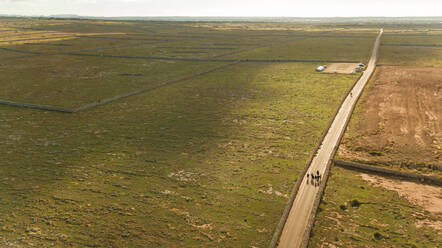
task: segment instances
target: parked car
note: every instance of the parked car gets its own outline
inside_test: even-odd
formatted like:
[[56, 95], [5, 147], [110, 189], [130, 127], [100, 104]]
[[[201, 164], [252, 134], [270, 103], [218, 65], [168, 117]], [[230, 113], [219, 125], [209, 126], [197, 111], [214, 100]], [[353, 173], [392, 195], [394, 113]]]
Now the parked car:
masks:
[[327, 68], [327, 66], [325, 65], [320, 65], [322, 66], [318, 66], [316, 69], [316, 71], [321, 72]]

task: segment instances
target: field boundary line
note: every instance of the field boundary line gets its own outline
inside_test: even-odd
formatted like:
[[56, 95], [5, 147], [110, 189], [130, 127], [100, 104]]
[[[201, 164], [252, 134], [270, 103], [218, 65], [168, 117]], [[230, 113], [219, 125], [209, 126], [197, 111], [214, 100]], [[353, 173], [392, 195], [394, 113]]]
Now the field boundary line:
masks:
[[374, 174], [378, 174], [384, 176], [398, 177], [404, 179], [412, 181], [416, 181], [422, 183], [426, 183], [426, 184], [442, 186], [442, 179], [436, 177], [430, 176], [421, 175], [416, 173], [393, 170], [388, 169], [380, 167], [373, 166], [361, 163], [357, 163], [349, 161], [337, 160], [333, 160], [333, 164], [339, 166], [343, 168], [360, 171]]
[[23, 55], [15, 56], [4, 57], [0, 57], [0, 61], [11, 60], [25, 58], [27, 58], [41, 56], [46, 55], [44, 54], [31, 54], [27, 55]]
[[245, 62], [266, 63], [297, 63], [295, 62], [308, 63], [359, 63], [359, 60], [334, 60], [312, 59], [233, 59], [211, 58], [179, 57], [172, 57], [150, 56], [130, 56], [122, 55], [100, 54], [81, 53], [73, 52], [67, 52], [63, 54], [77, 56], [105, 57], [115, 58], [136, 59], [164, 60], [181, 61], [188, 61], [211, 62], [241, 62], [241, 63]]
[[436, 66], [422, 65], [418, 65], [402, 64], [404, 65], [396, 64], [381, 63], [376, 65], [378, 66], [376, 67], [381, 67], [385, 66], [392, 67], [412, 67], [417, 68], [415, 67], [422, 68], [441, 68], [441, 66]]
[[258, 45], [256, 46], [250, 47], [237, 50], [236, 50], [222, 54], [216, 55], [211, 58], [215, 58], [214, 59], [218, 58], [231, 55], [240, 53], [250, 51], [261, 48], [266, 47], [272, 46], [270, 45]]
[[110, 37], [104, 36], [95, 36], [81, 35], [77, 35], [74, 37], [79, 37], [95, 39], [106, 39], [123, 40], [138, 40], [151, 41], [166, 42], [170, 42], [175, 41], [177, 40], [166, 39], [162, 39], [144, 38], [146, 39], [139, 38], [121, 37], [114, 37], [108, 36]]
[[68, 51], [64, 52], [48, 53], [48, 54], [55, 55], [71, 55], [70, 53], [88, 52], [95, 51], [99, 51], [103, 50], [112, 49], [126, 48], [143, 46], [154, 45], [162, 42], [152, 42], [150, 43], [146, 42], [142, 42], [140, 43], [130, 44], [122, 45], [108, 46], [104, 47], [90, 48], [75, 50]]
[[4, 47], [0, 47], [0, 51], [1, 50], [12, 52], [19, 53], [29, 54], [40, 55], [45, 53], [30, 51], [18, 49], [8, 48]]
[[234, 61], [234, 62], [226, 64], [221, 65], [210, 69], [185, 76], [176, 79], [165, 81], [157, 85], [156, 85], [131, 92], [121, 95], [116, 96], [109, 98], [104, 99], [98, 102], [96, 102], [84, 105], [73, 110], [74, 113], [77, 112], [86, 110], [95, 107], [109, 103], [115, 101], [132, 96], [156, 89], [169, 85], [190, 79], [212, 72], [216, 71], [235, 64], [239, 63], [239, 61]]
[[165, 49], [181, 49], [198, 50], [233, 50], [237, 48], [232, 47], [200, 47], [182, 46], [156, 46], [156, 48]]
[[372, 166], [378, 165], [387, 166], [395, 166], [405, 167], [409, 169], [426, 168], [433, 170], [435, 170], [442, 171], [442, 164], [434, 164], [422, 163], [408, 162], [404, 162], [404, 161], [400, 163], [398, 162], [376, 161], [359, 161], [355, 160], [349, 162], [360, 163]]
[[162, 82], [160, 84], [145, 88], [139, 90], [116, 96], [104, 99], [100, 101], [87, 104], [74, 109], [69, 109], [58, 107], [42, 105], [25, 103], [3, 100], [0, 99], [0, 105], [34, 109], [65, 113], [70, 113], [70, 114], [85, 110], [102, 105], [125, 98], [163, 87], [169, 85], [190, 79], [230, 66], [239, 63], [239, 61], [235, 61], [230, 63], [225, 64], [203, 71], [184, 76], [177, 79], [170, 80]]
[[[89, 52], [94, 51], [98, 51], [110, 49], [127, 48], [133, 47], [144, 46], [153, 45], [161, 43], [161, 42], [141, 42], [139, 43], [123, 45], [120, 45], [101, 47], [84, 49], [74, 50], [59, 52], [36, 52], [27, 50], [10, 48], [4, 47], [0, 47], [0, 50], [3, 50], [11, 52], [26, 54], [30, 54], [31, 55], [16, 56], [4, 57], [0, 58], [0, 60], [15, 59], [31, 57], [40, 56], [62, 55], [73, 55], [70, 53]], [[97, 54], [97, 56], [102, 56], [99, 54]], [[33, 44], [39, 44], [37, 43], [30, 43]]]
[[415, 44], [409, 43], [411, 44], [397, 43], [383, 43], [382, 46], [392, 46], [409, 47], [430, 47], [428, 48], [435, 47], [442, 47], [442, 44]]
[[26, 108], [43, 110], [50, 111], [66, 113], [72, 113], [76, 112], [74, 110], [57, 107], [51, 106], [42, 105], [34, 104], [23, 103], [11, 101], [4, 100], [0, 100], [0, 105], [5, 105], [9, 106]]

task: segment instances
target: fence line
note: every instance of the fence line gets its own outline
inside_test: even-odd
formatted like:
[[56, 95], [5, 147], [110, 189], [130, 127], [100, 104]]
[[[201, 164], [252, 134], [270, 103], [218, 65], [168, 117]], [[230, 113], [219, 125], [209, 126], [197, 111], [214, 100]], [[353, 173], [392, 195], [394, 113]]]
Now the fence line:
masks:
[[121, 55], [99, 54], [92, 54], [71, 52], [67, 52], [63, 54], [78, 56], [104, 57], [116, 58], [135, 59], [163, 60], [182, 61], [216, 62], [244, 62], [267, 63], [289, 63], [304, 62], [309, 63], [307, 62], [318, 63], [359, 63], [359, 60], [336, 60], [314, 59], [226, 59], [212, 58], [176, 57], [147, 56], [131, 56]]
[[437, 185], [442, 186], [442, 179], [435, 177], [431, 176], [427, 176], [409, 172], [405, 172], [396, 170], [392, 170], [380, 167], [367, 165], [365, 164], [339, 160], [333, 160], [334, 164], [344, 168], [346, 168], [366, 172], [371, 173], [380, 174], [384, 176], [389, 176], [398, 177], [409, 180], [416, 181], [424, 183]]
[[41, 105], [24, 103], [17, 102], [5, 100], [0, 100], [0, 105], [5, 105], [9, 106], [27, 108], [58, 112], [67, 113], [74, 113], [85, 110], [102, 105], [128, 97], [143, 93], [149, 91], [163, 87], [172, 84], [183, 81], [218, 70], [235, 64], [240, 63], [237, 61], [217, 66], [213, 68], [200, 72], [195, 73], [181, 77], [177, 79], [170, 80], [162, 82], [160, 84], [145, 88], [135, 91], [105, 99], [100, 101], [87, 104], [74, 109], [67, 109], [58, 107]]
[[127, 97], [132, 96], [139, 94], [156, 89], [172, 84], [183, 81], [202, 75], [221, 69], [231, 65], [237, 64], [238, 62], [239, 61], [235, 61], [235, 62], [224, 64], [208, 70], [196, 73], [189, 75], [176, 79], [163, 82], [157, 85], [145, 88], [135, 91], [121, 95], [105, 99], [98, 102], [88, 104], [75, 109], [72, 111], [76, 112], [85, 110], [111, 102], [122, 99]]
[[410, 44], [412, 43], [408, 44], [394, 43], [383, 43], [382, 46], [395, 46], [412, 47], [442, 47], [442, 44]]
[[34, 104], [22, 103], [4, 100], [0, 100], [0, 104], [2, 105], [6, 105], [15, 107], [19, 107], [26, 108], [43, 110], [50, 111], [66, 113], [73, 113], [76, 111], [69, 109], [62, 108], [51, 106], [40, 105]]

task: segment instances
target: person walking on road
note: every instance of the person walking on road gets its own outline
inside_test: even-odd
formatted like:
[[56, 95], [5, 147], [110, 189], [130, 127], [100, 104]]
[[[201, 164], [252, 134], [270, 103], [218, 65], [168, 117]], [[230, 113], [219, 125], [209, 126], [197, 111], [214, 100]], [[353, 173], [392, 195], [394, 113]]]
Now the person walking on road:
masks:
[[317, 170], [316, 175], [317, 173], [316, 178], [317, 181], [319, 186], [321, 176], [320, 175], [319, 170]]

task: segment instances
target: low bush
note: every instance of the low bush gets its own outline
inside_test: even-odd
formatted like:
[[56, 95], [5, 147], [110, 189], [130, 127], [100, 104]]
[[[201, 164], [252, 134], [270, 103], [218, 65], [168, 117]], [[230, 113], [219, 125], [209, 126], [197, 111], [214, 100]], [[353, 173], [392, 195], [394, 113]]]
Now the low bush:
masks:
[[376, 233], [375, 231], [373, 235], [375, 239], [379, 240], [383, 238], [383, 236], [380, 232], [376, 231]]
[[350, 201], [350, 205], [353, 207], [358, 207], [362, 204], [361, 203], [358, 199], [353, 199]]

